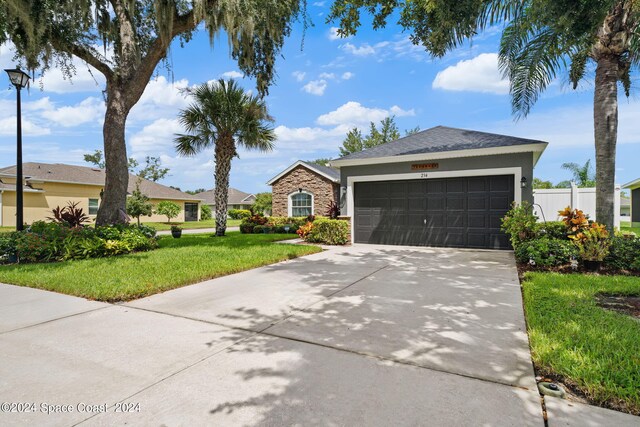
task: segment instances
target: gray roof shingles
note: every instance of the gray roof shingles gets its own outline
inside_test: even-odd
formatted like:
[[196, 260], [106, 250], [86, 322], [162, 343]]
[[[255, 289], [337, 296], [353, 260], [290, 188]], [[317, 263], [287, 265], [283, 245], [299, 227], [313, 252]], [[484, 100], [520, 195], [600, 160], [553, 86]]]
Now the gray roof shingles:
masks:
[[337, 160], [350, 160], [376, 158], [449, 151], [490, 148], [530, 144], [547, 144], [541, 141], [476, 131], [442, 126], [437, 126], [360, 152], [352, 153]]
[[[228, 204], [233, 205], [252, 205], [255, 200], [255, 196], [252, 194], [246, 193], [239, 190], [233, 188], [229, 188], [228, 193]], [[202, 192], [195, 194], [200, 198], [207, 204], [214, 205], [215, 203], [215, 189], [213, 189]]]
[[324, 174], [331, 177], [335, 181], [340, 181], [340, 174], [339, 170], [326, 166], [315, 163], [308, 162], [304, 161], [301, 161], [304, 165], [311, 169]]
[[[96, 168], [63, 164], [53, 164], [29, 162], [23, 164], [23, 173], [27, 180], [38, 181], [58, 181], [82, 184], [99, 185], [104, 185], [105, 179], [105, 170]], [[183, 192], [152, 181], [140, 179], [140, 190], [150, 198], [159, 199], [169, 199], [201, 201], [200, 197], [188, 194]], [[136, 184], [139, 178], [136, 175], [129, 174], [128, 192], [131, 193], [135, 190]], [[15, 165], [0, 169], [0, 174], [15, 175], [16, 169]]]

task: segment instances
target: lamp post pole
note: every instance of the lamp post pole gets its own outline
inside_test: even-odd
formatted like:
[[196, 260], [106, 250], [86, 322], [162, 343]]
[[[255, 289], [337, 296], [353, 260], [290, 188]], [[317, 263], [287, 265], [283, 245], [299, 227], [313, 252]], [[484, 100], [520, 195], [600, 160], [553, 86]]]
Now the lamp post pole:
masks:
[[21, 95], [21, 87], [16, 85], [17, 95], [17, 168], [16, 191], [16, 203], [17, 207], [16, 218], [16, 230], [19, 231], [23, 230], [24, 226], [24, 222], [23, 211], [24, 207], [23, 188], [22, 145]]
[[22, 144], [22, 131], [21, 108], [21, 89], [27, 86], [29, 79], [28, 75], [18, 68], [14, 69], [7, 69], [5, 70], [9, 76], [11, 83], [15, 86], [17, 93], [17, 143], [16, 186], [16, 230], [21, 231], [24, 227], [24, 218], [23, 213], [24, 209], [23, 186]]

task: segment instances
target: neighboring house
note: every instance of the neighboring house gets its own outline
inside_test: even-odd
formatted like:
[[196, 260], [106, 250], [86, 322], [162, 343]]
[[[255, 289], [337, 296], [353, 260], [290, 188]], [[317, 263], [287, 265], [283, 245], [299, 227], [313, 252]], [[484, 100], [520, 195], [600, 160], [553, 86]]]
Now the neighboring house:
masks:
[[[331, 161], [331, 166], [340, 169], [340, 187], [342, 214], [351, 217], [352, 242], [399, 245], [417, 245], [501, 249], [511, 249], [507, 236], [500, 229], [502, 218], [510, 208], [512, 202], [533, 201], [532, 187], [533, 168], [547, 146], [546, 142], [475, 131], [438, 126], [394, 141]], [[289, 170], [290, 183], [288, 192], [298, 186]], [[274, 202], [278, 182], [274, 187]]]
[[623, 185], [622, 188], [625, 189], [629, 189], [631, 194], [630, 197], [630, 209], [631, 225], [635, 227], [640, 226], [640, 178]]
[[[235, 209], [243, 209], [247, 210], [255, 203], [255, 195], [243, 192], [233, 188], [228, 188], [228, 199], [227, 208], [228, 210]], [[213, 213], [215, 214], [215, 189], [214, 189], [195, 194], [196, 196], [202, 199], [204, 204], [206, 204], [210, 206]]]
[[627, 197], [621, 196], [620, 199], [620, 216], [628, 219], [631, 215], [631, 199]]
[[272, 216], [287, 216], [298, 217], [312, 215], [326, 215], [331, 202], [339, 203], [340, 177], [339, 171], [330, 167], [302, 161], [298, 161], [267, 182], [272, 186]]
[[[35, 163], [23, 163], [23, 174], [25, 178], [24, 195], [24, 219], [27, 224], [40, 220], [45, 220], [52, 216], [52, 209], [65, 206], [70, 201], [79, 203], [79, 207], [93, 219], [97, 213], [105, 180], [105, 170], [99, 168], [59, 164]], [[178, 222], [199, 220], [199, 211], [200, 197], [190, 195], [158, 183], [142, 179], [134, 175], [129, 175], [128, 194], [135, 190], [137, 181], [140, 181], [140, 190], [149, 197], [154, 205], [164, 200], [172, 201], [181, 206], [181, 211], [177, 218], [171, 220]], [[15, 226], [16, 206], [16, 166], [0, 168], [0, 226]], [[154, 214], [150, 217], [141, 217], [142, 222], [166, 222], [166, 216]]]

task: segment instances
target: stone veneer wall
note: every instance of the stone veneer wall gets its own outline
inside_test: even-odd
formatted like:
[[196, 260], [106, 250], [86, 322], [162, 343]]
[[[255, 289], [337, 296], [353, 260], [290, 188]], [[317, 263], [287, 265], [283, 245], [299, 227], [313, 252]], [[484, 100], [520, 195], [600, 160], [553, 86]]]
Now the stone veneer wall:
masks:
[[272, 216], [288, 216], [288, 196], [293, 192], [297, 191], [301, 189], [314, 195], [314, 215], [326, 215], [330, 201], [338, 203], [339, 191], [339, 184], [335, 183], [328, 179], [304, 167], [299, 165], [272, 185]]

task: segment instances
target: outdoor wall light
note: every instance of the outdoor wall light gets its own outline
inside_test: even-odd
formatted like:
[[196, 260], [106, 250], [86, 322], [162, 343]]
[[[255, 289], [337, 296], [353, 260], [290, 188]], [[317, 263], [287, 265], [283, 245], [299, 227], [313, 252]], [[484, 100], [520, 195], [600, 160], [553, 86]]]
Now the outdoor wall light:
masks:
[[304, 191], [302, 190], [304, 189], [300, 188], [298, 189], [299, 193], [302, 193]]
[[527, 187], [527, 181], [526, 177], [523, 176], [520, 181], [520, 185], [523, 189]]
[[24, 229], [23, 210], [24, 205], [23, 200], [23, 176], [22, 153], [22, 131], [21, 108], [21, 90], [28, 85], [29, 79], [29, 75], [25, 73], [17, 67], [14, 69], [5, 69], [11, 82], [15, 86], [17, 93], [17, 151], [16, 174], [16, 229], [20, 231]]

